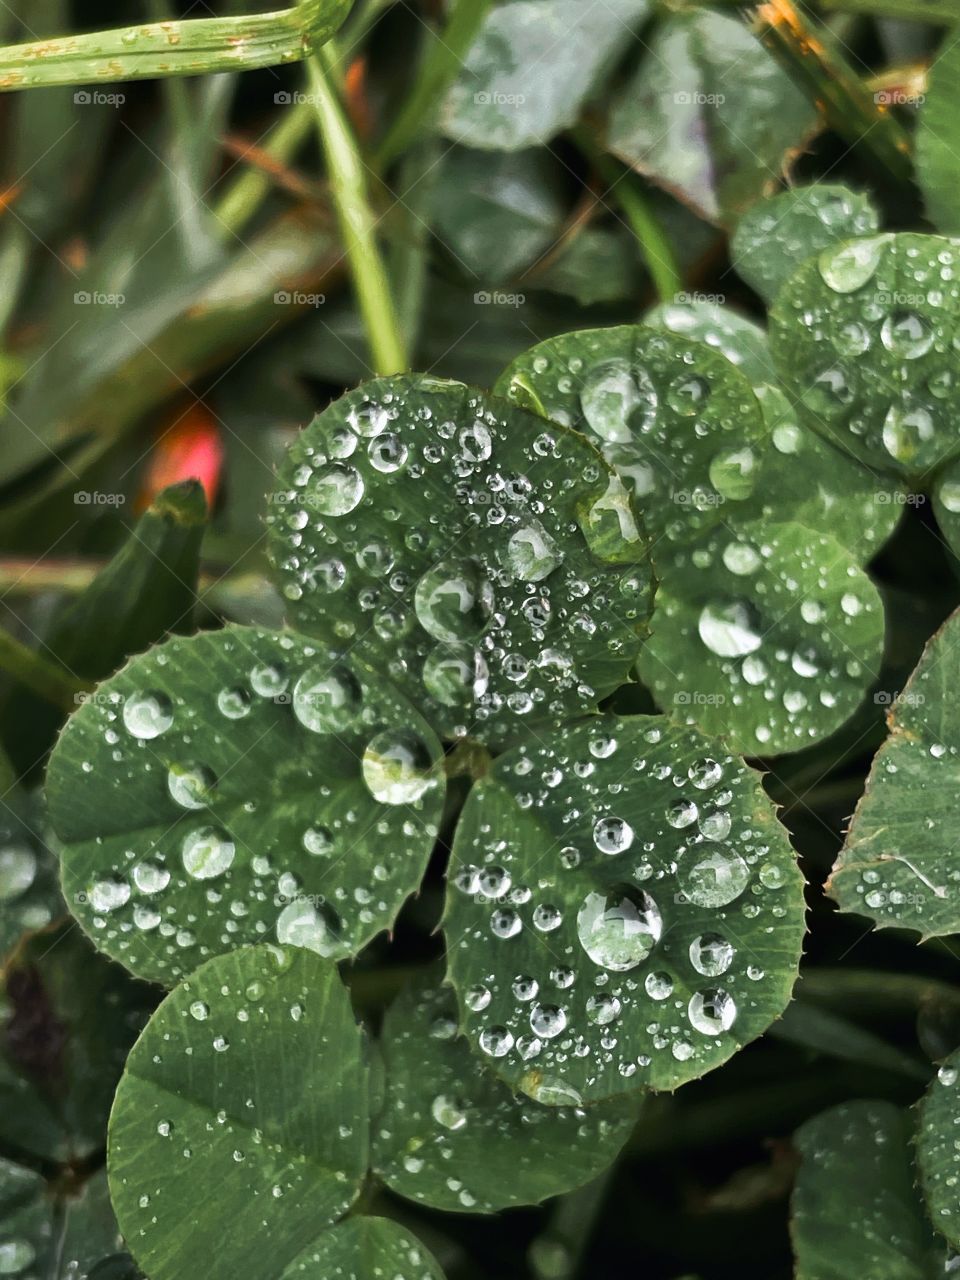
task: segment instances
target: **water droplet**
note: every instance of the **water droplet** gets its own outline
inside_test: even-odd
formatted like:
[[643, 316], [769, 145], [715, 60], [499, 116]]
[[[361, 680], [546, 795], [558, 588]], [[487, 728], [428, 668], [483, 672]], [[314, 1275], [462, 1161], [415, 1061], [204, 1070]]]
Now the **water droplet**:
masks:
[[489, 670], [483, 655], [469, 643], [452, 645], [439, 645], [428, 654], [424, 662], [423, 675], [424, 685], [431, 694], [446, 706], [454, 707], [467, 705], [482, 698], [486, 692], [489, 681]]
[[613, 855], [624, 852], [631, 847], [634, 839], [634, 832], [630, 824], [621, 818], [610, 816], [597, 821], [594, 827], [593, 836], [596, 847], [603, 853]]
[[621, 1001], [616, 997], [605, 993], [589, 996], [586, 1005], [586, 1010], [589, 1020], [597, 1025], [607, 1025], [616, 1019], [622, 1010]]
[[312, 474], [306, 497], [312, 507], [323, 515], [336, 517], [349, 513], [357, 507], [363, 497], [364, 483], [359, 471], [353, 466], [345, 462], [335, 461], [326, 463]]
[[735, 601], [727, 603], [709, 603], [702, 609], [698, 622], [698, 629], [701, 640], [711, 652], [723, 657], [744, 656], [758, 650], [762, 642], [759, 618], [754, 608], [746, 602]]
[[171, 877], [170, 872], [164, 867], [148, 861], [144, 861], [135, 865], [132, 870], [133, 883], [139, 892], [149, 894], [160, 892], [169, 884]]
[[327, 903], [317, 905], [304, 899], [288, 904], [281, 912], [277, 921], [277, 935], [279, 943], [309, 949], [326, 958], [343, 950], [340, 936], [341, 924], [339, 917]]
[[147, 692], [130, 695], [123, 704], [122, 717], [125, 727], [134, 737], [144, 740], [154, 739], [171, 727], [173, 720], [173, 710], [171, 700], [163, 693]]
[[552, 1039], [559, 1035], [565, 1028], [567, 1024], [566, 1012], [560, 1007], [553, 1005], [537, 1005], [530, 1011], [529, 1020], [531, 1029], [535, 1035], [543, 1039]]
[[888, 351], [904, 359], [913, 359], [924, 355], [932, 346], [934, 339], [934, 331], [919, 314], [907, 311], [893, 312], [885, 318], [881, 327], [881, 340]]
[[657, 411], [657, 395], [651, 380], [644, 370], [632, 368], [628, 361], [614, 359], [594, 366], [585, 376], [580, 392], [580, 402], [584, 417], [594, 432], [604, 440], [611, 443], [625, 443], [631, 441], [635, 432], [642, 433], [651, 425]]
[[688, 1005], [688, 1017], [693, 1028], [704, 1035], [715, 1036], [731, 1028], [737, 1016], [737, 1009], [733, 997], [727, 992], [721, 989], [693, 993]]
[[463, 1129], [467, 1123], [467, 1113], [462, 1100], [446, 1094], [440, 1094], [435, 1097], [431, 1105], [431, 1113], [435, 1121], [444, 1128], [451, 1131], [457, 1131]]
[[540, 582], [547, 578], [562, 562], [562, 555], [554, 540], [539, 522], [530, 521], [512, 533], [507, 544], [505, 556], [507, 567], [517, 580], [528, 582]]
[[668, 973], [661, 971], [653, 971], [646, 976], [644, 984], [645, 989], [650, 998], [659, 1001], [666, 1000], [673, 994], [674, 984], [672, 977]]
[[368, 445], [368, 456], [373, 467], [378, 471], [384, 474], [391, 474], [401, 470], [408, 458], [408, 448], [398, 435], [391, 433], [386, 433], [373, 438]]
[[204, 1001], [193, 1001], [189, 1007], [189, 1011], [191, 1015], [196, 1021], [205, 1021], [209, 1015], [209, 1007]]
[[712, 485], [721, 496], [731, 501], [744, 501], [753, 491], [756, 480], [756, 458], [749, 446], [723, 451], [714, 457], [709, 466], [709, 478]]
[[493, 1026], [483, 1030], [479, 1037], [479, 1044], [482, 1051], [491, 1057], [500, 1058], [506, 1055], [514, 1045], [514, 1037], [508, 1029], [502, 1026]]
[[695, 905], [703, 907], [717, 907], [725, 905], [734, 900], [742, 894], [749, 880], [749, 868], [739, 852], [724, 846], [707, 849], [696, 847], [689, 850], [679, 859], [678, 880], [685, 896]]
[[693, 824], [698, 819], [698, 806], [691, 800], [681, 799], [666, 811], [666, 820], [673, 829], [683, 829]]
[[117, 909], [126, 904], [131, 895], [131, 887], [126, 881], [117, 879], [106, 879], [97, 882], [92, 886], [89, 896], [91, 905], [98, 912], [109, 912]]
[[312, 855], [325, 857], [331, 853], [334, 845], [333, 833], [326, 827], [318, 826], [307, 828], [303, 835], [302, 840], [305, 850]]
[[728, 970], [736, 953], [734, 946], [718, 933], [705, 933], [695, 938], [689, 945], [689, 958], [694, 969], [701, 975], [711, 977], [719, 976]]
[[309, 731], [324, 734], [334, 734], [344, 732], [354, 724], [360, 712], [363, 696], [361, 685], [350, 669], [343, 663], [329, 668], [316, 668], [303, 672], [294, 686], [292, 697], [293, 711], [298, 721]]
[[722, 556], [724, 564], [729, 570], [739, 576], [745, 576], [753, 573], [759, 567], [761, 560], [759, 553], [748, 543], [737, 542], [728, 544], [725, 548]]
[[421, 798], [435, 783], [432, 762], [427, 746], [414, 732], [407, 730], [387, 730], [376, 735], [365, 749], [361, 764], [364, 781], [375, 799], [386, 804], [412, 804]]
[[666, 396], [667, 404], [678, 414], [685, 417], [694, 416], [702, 411], [710, 394], [710, 385], [704, 378], [698, 376], [682, 375], [670, 383]]
[[852, 293], [864, 285], [875, 275], [883, 250], [890, 236], [882, 235], [876, 237], [851, 241], [839, 249], [831, 247], [823, 251], [817, 261], [821, 276], [828, 287], [839, 293]]
[[715, 760], [710, 758], [702, 758], [688, 768], [688, 777], [695, 788], [702, 791], [710, 789], [718, 784], [722, 780], [723, 772], [721, 765]]
[[579, 939], [586, 953], [596, 964], [613, 971], [629, 970], [646, 960], [661, 936], [663, 921], [656, 901], [647, 893], [628, 885], [618, 885], [606, 893], [594, 892], [587, 895], [578, 913], [577, 928]]
[[223, 688], [217, 695], [217, 707], [223, 715], [232, 720], [237, 720], [245, 717], [251, 710], [252, 701], [249, 693], [242, 687]]
[[211, 826], [206, 826], [191, 832], [184, 838], [182, 849], [182, 860], [187, 873], [196, 879], [209, 879], [217, 877], [225, 873], [233, 863], [236, 851], [234, 843], [224, 831]]
[[192, 810], [204, 808], [210, 804], [213, 790], [216, 786], [217, 780], [212, 770], [203, 765], [187, 764], [174, 764], [169, 767], [167, 780], [169, 794], [174, 801], [183, 808]]
[[426, 572], [417, 584], [414, 596], [414, 606], [418, 620], [425, 630], [436, 639], [448, 643], [474, 639], [483, 631], [492, 614], [494, 605], [493, 588], [479, 564], [472, 559], [454, 559], [435, 566]]

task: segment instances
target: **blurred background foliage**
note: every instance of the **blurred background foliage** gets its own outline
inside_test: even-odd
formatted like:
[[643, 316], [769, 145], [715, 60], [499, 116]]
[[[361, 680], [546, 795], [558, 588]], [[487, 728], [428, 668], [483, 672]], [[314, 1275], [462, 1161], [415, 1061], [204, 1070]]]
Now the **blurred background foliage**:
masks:
[[[283, 607], [264, 577], [263, 512], [275, 462], [311, 414], [383, 365], [362, 319], [336, 212], [343, 175], [321, 158], [309, 79], [297, 65], [179, 80], [40, 89], [0, 96], [0, 775], [0, 899], [5, 993], [0, 1010], [0, 1154], [47, 1178], [56, 1195], [37, 1210], [35, 1182], [17, 1173], [17, 1211], [48, 1214], [54, 1234], [70, 1218], [63, 1198], [101, 1164], [106, 1111], [125, 1053], [155, 998], [76, 937], [53, 950], [63, 910], [36, 785], [64, 714], [95, 681], [165, 634], [228, 621], [281, 623]], [[955, 229], [960, 125], [950, 101], [957, 57], [945, 59], [923, 202], [915, 179], [914, 138], [937, 54], [953, 44], [954, 0], [835, 0], [803, 11], [776, 0], [752, 10], [643, 0], [358, 0], [325, 57], [361, 166], [408, 366], [488, 387], [516, 354], [559, 331], [640, 320], [653, 306], [725, 305], [762, 322], [762, 302], [729, 266], [730, 234], [744, 210], [788, 183], [840, 180], [871, 195], [889, 228]], [[791, 1274], [786, 1206], [796, 1162], [789, 1135], [807, 1117], [849, 1096], [912, 1102], [937, 1058], [960, 1042], [960, 997], [952, 939], [916, 951], [913, 938], [836, 915], [819, 892], [884, 730], [882, 694], [826, 745], [763, 766], [806, 870], [817, 924], [797, 1002], [772, 1034], [681, 1094], [652, 1099], [620, 1164], [598, 1184], [545, 1209], [508, 1212], [499, 1224], [393, 1206], [431, 1245], [454, 1279], [602, 1274], [714, 1280]], [[960, 598], [955, 566], [924, 503], [912, 503], [870, 569], [892, 607], [881, 691], [900, 689], [926, 638]], [[244, 12], [240, 5], [12, 0], [0, 9], [0, 41], [11, 42], [150, 19]], [[357, 1006], [376, 1015], [410, 968], [433, 955], [442, 879], [436, 867], [422, 896], [407, 905], [392, 946], [375, 942], [351, 973]]]

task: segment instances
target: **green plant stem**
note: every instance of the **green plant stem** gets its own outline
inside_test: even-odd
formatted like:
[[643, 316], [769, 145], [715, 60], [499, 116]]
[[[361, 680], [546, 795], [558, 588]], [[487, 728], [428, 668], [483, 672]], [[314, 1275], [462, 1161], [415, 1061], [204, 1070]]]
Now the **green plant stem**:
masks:
[[333, 86], [336, 68], [334, 56], [322, 48], [308, 59], [310, 89], [317, 115], [332, 197], [337, 212], [345, 252], [350, 266], [359, 307], [364, 324], [375, 372], [381, 375], [401, 372], [408, 368], [407, 355], [375, 230], [375, 219], [369, 203], [363, 162], [351, 128]]
[[613, 198], [620, 208], [641, 249], [641, 253], [654, 284], [659, 300], [664, 302], [672, 300], [682, 288], [682, 277], [672, 246], [649, 205], [634, 175], [623, 166], [602, 152], [586, 129], [577, 129], [575, 136], [578, 144], [608, 188], [604, 198]]
[[87, 686], [53, 663], [25, 645], [5, 631], [0, 628], [0, 668], [46, 701], [65, 711], [73, 711], [77, 704], [77, 694], [82, 692]]
[[427, 37], [428, 47], [410, 94], [376, 152], [375, 165], [381, 170], [405, 150], [430, 123], [436, 108], [446, 90], [458, 73], [489, 9], [491, 0], [458, 0], [442, 33], [433, 33]]
[[874, 1012], [888, 1015], [898, 1010], [913, 1010], [930, 1003], [936, 1003], [960, 1010], [960, 987], [935, 978], [900, 972], [859, 969], [831, 968], [816, 968], [803, 971], [798, 992], [804, 996], [833, 1006], [848, 1007], [858, 1012]]
[[[214, 218], [225, 235], [240, 234], [258, 212], [273, 185], [270, 174], [254, 167], [247, 167], [234, 180], [214, 207]], [[302, 102], [290, 107], [284, 116], [270, 131], [261, 148], [264, 153], [278, 165], [286, 165], [292, 160], [315, 124], [315, 108], [311, 102]]]
[[263, 14], [144, 23], [128, 27], [0, 47], [0, 91], [89, 83], [100, 84], [138, 79], [242, 70], [302, 60], [338, 30], [349, 6], [349, 0], [303, 0], [293, 8]]
[[909, 183], [912, 176], [911, 146], [907, 132], [895, 116], [880, 106], [868, 88], [849, 66], [824, 28], [813, 29], [789, 0], [766, 0], [754, 10], [753, 32], [812, 103], [821, 111], [830, 127], [851, 144], [861, 145], [897, 183]]

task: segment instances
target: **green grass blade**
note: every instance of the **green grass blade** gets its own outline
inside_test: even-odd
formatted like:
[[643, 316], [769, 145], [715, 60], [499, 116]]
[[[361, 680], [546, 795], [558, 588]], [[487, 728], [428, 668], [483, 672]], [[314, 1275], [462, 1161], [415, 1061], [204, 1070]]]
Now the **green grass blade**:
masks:
[[338, 30], [349, 8], [349, 0], [307, 0], [293, 8], [255, 15], [154, 22], [127, 27], [0, 47], [0, 92], [45, 86], [111, 82], [248, 69], [302, 60]]
[[315, 104], [332, 197], [337, 211], [345, 253], [349, 262], [359, 307], [370, 347], [373, 371], [381, 375], [402, 372], [408, 367], [407, 355], [375, 230], [376, 220], [368, 200], [364, 164], [351, 128], [335, 90], [336, 57], [321, 49], [309, 59], [311, 93]]

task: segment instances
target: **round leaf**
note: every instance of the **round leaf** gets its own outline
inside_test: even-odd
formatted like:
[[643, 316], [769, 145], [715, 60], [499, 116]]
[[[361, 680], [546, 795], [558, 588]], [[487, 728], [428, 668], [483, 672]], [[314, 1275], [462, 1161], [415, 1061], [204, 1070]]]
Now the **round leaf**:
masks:
[[856, 1277], [896, 1280], [932, 1280], [944, 1276], [945, 1251], [926, 1221], [915, 1181], [911, 1148], [913, 1126], [907, 1113], [890, 1103], [878, 1101], [852, 1101], [823, 1112], [800, 1127], [794, 1139], [802, 1160], [792, 1199], [792, 1234], [797, 1263], [796, 1280], [851, 1280]]
[[299, 626], [349, 648], [392, 678], [445, 734], [500, 738], [532, 721], [593, 706], [625, 680], [651, 609], [651, 580], [645, 548], [624, 488], [590, 444], [579, 435], [455, 383], [413, 376], [372, 381], [328, 407], [296, 440], [284, 464], [271, 518], [273, 553], [283, 588]]
[[875, 469], [889, 472], [918, 485], [958, 451], [956, 421], [960, 406], [960, 380], [955, 373], [960, 313], [960, 242], [932, 236], [903, 233], [853, 241], [825, 251], [802, 266], [783, 287], [770, 314], [770, 348], [786, 382], [796, 388], [816, 428], [828, 439]]
[[907, 496], [899, 486], [880, 480], [867, 468], [827, 442], [805, 423], [799, 409], [779, 387], [766, 384], [754, 388], [769, 432], [769, 446], [763, 451], [751, 516], [759, 506], [763, 519], [796, 522], [810, 529], [826, 529], [864, 566], [892, 533], [904, 508]]
[[439, 742], [411, 705], [379, 677], [306, 636], [239, 627], [171, 641], [136, 658], [103, 685], [69, 721], [51, 759], [47, 783], [51, 818], [62, 840], [63, 883], [69, 905], [98, 946], [139, 975], [170, 984], [210, 956], [258, 940], [277, 939], [338, 957], [352, 954], [394, 919], [403, 901], [419, 884], [433, 844], [444, 795]]
[[[368, 1077], [363, 1040], [335, 967], [306, 949], [260, 946], [213, 958], [164, 1000], [130, 1055], [111, 1115], [108, 1168], [114, 1206], [127, 1246], [151, 1280], [178, 1280], [193, 1274], [212, 1280], [234, 1280], [235, 1276], [288, 1275], [286, 1268], [319, 1243], [324, 1228], [341, 1216], [355, 1199], [368, 1163]], [[203, 1205], [203, 1231], [184, 1231]]]
[[834, 868], [828, 889], [842, 909], [870, 917], [877, 925], [916, 929], [926, 938], [960, 931], [960, 864], [954, 832], [955, 801], [960, 778], [960, 711], [954, 691], [960, 681], [960, 613], [954, 613], [927, 645], [919, 663], [888, 714], [890, 734], [874, 758], [863, 795], [854, 814], [845, 843]]
[[723, 355], [696, 342], [639, 325], [582, 331], [547, 340], [519, 356], [500, 377], [495, 390], [516, 403], [536, 410], [547, 418], [592, 435], [599, 442], [608, 461], [632, 489], [653, 537], [681, 541], [728, 518], [726, 508], [744, 503], [754, 491], [758, 449], [766, 434], [760, 408], [747, 380]]
[[771, 524], [716, 530], [689, 547], [675, 549], [658, 594], [652, 634], [641, 653], [637, 669], [663, 709], [709, 733], [724, 734], [735, 748], [750, 756], [797, 750], [829, 735], [853, 713], [879, 670], [883, 641], [883, 610], [878, 591], [837, 540], [797, 524]]
[[304, 1277], [321, 1277], [325, 1280], [419, 1280], [445, 1280], [437, 1261], [411, 1232], [392, 1220], [360, 1215], [351, 1217], [320, 1235], [315, 1243], [285, 1267], [276, 1280], [300, 1280]]
[[733, 262], [739, 275], [768, 303], [772, 302], [780, 288], [799, 265], [830, 246], [848, 239], [872, 235], [879, 227], [878, 213], [869, 198], [838, 184], [817, 183], [809, 186], [793, 188], [752, 206], [738, 222], [731, 244]]
[[644, 317], [644, 323], [703, 343], [718, 350], [745, 375], [752, 384], [776, 382], [776, 373], [769, 350], [766, 331], [753, 321], [734, 309], [710, 298], [693, 295], [678, 295], [678, 300], [660, 304], [649, 310]]
[[960, 1175], [960, 1151], [957, 1147], [956, 1136], [960, 1116], [960, 1051], [955, 1051], [943, 1064], [919, 1104], [917, 1144], [917, 1161], [921, 1186], [931, 1220], [954, 1248], [960, 1248], [960, 1198], [956, 1192]]
[[715, 741], [656, 717], [596, 717], [504, 754], [468, 796], [454, 842], [445, 915], [449, 974], [458, 994], [465, 1030], [487, 1063], [510, 1084], [544, 1103], [570, 1105], [651, 1088], [672, 1089], [721, 1064], [782, 1014], [795, 980], [804, 926], [802, 883], [790, 845], [755, 774]]
[[457, 1003], [449, 988], [423, 987], [406, 990], [391, 1007], [385, 1020], [382, 1043], [386, 1072], [386, 1096], [373, 1139], [373, 1164], [380, 1177], [398, 1194], [439, 1209], [480, 1213], [536, 1202], [574, 1189], [601, 1173], [615, 1158], [634, 1127], [638, 1108], [633, 1100], [616, 1100], [585, 1109], [577, 1106], [547, 1107], [515, 1092], [480, 1065], [463, 1038], [457, 1038]]
[[926, 95], [918, 120], [916, 143], [917, 178], [924, 196], [927, 212], [931, 220], [940, 231], [949, 234], [960, 232], [960, 208], [957, 201], [957, 189], [960, 182], [960, 128], [956, 108], [956, 86], [960, 73], [960, 52], [952, 30], [947, 30], [944, 44], [931, 61]]

